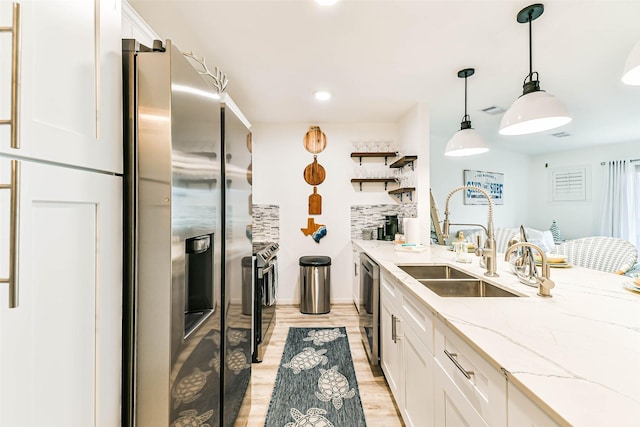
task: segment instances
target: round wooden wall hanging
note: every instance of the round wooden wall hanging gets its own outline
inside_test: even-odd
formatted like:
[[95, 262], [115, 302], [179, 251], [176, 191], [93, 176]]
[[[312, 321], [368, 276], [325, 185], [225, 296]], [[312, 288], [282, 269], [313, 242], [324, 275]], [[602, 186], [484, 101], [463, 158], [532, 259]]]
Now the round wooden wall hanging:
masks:
[[305, 181], [310, 185], [316, 186], [322, 183], [325, 179], [326, 173], [324, 167], [317, 162], [317, 157], [318, 156], [314, 155], [314, 159], [311, 164], [307, 165], [303, 173]]
[[303, 140], [303, 143], [306, 150], [313, 154], [317, 154], [323, 151], [326, 147], [326, 137], [325, 135], [318, 126], [312, 126], [306, 134]]

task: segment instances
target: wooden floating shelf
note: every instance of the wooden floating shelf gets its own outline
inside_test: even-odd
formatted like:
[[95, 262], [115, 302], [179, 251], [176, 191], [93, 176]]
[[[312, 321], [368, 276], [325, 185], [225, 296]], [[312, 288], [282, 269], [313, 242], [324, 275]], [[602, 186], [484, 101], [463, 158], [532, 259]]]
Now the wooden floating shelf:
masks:
[[388, 183], [397, 181], [393, 178], [354, 178], [350, 180], [353, 183], [359, 183], [360, 189], [361, 192], [362, 190], [362, 184], [365, 183], [375, 183], [380, 182], [385, 184], [385, 191], [387, 188]]
[[413, 163], [416, 159], [417, 161], [417, 155], [411, 155], [409, 156], [404, 156], [397, 160], [388, 167], [393, 168], [400, 168], [410, 163]]
[[384, 164], [387, 165], [387, 159], [390, 157], [397, 157], [397, 152], [355, 152], [351, 153], [351, 158], [358, 158], [361, 165], [363, 157], [375, 158], [384, 158]]
[[388, 191], [389, 194], [398, 194], [407, 193], [415, 191], [415, 187], [407, 187], [403, 188], [400, 188]]
[[396, 152], [353, 152], [352, 154], [351, 152], [351, 157], [394, 157], [398, 156]]
[[417, 189], [414, 187], [402, 187], [404, 188], [400, 188], [388, 191], [388, 194], [398, 196], [401, 202], [405, 193], [406, 193], [409, 198], [409, 200], [412, 200], [412, 196], [413, 192]]

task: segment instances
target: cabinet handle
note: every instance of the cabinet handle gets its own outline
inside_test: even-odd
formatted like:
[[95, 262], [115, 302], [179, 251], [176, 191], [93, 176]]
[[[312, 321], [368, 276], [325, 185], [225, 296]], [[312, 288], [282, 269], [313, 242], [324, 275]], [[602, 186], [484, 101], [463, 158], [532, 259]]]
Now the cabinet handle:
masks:
[[9, 274], [8, 278], [0, 278], [0, 283], [7, 283], [9, 286], [9, 297], [8, 308], [18, 308], [18, 258], [19, 236], [19, 185], [20, 165], [18, 160], [11, 160], [11, 180], [10, 184], [0, 184], [0, 190], [10, 190], [10, 221], [9, 244]]
[[473, 371], [469, 371], [464, 369], [457, 359], [457, 353], [451, 353], [445, 349], [444, 352], [446, 355], [454, 364], [465, 376], [467, 379], [471, 379], [471, 375], [475, 375]]
[[395, 344], [397, 342], [396, 327], [396, 318], [393, 314], [391, 315], [392, 319], [391, 329], [392, 335], [392, 339]]
[[20, 3], [13, 3], [13, 15], [12, 26], [8, 27], [0, 27], [0, 32], [10, 32], [12, 35], [12, 53], [11, 84], [11, 111], [9, 119], [0, 120], [0, 125], [7, 125], [11, 126], [11, 148], [20, 149], [18, 138], [18, 97], [19, 75], [20, 31]]

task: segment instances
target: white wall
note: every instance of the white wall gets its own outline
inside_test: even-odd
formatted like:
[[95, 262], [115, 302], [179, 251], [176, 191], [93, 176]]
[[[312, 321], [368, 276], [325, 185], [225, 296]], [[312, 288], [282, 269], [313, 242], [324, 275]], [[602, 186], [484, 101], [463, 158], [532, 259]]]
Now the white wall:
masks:
[[430, 183], [429, 178], [430, 159], [429, 152], [430, 141], [429, 130], [430, 132], [429, 112], [426, 103], [419, 103], [407, 112], [401, 119], [399, 123], [400, 143], [399, 149], [402, 154], [415, 155], [419, 156], [414, 166], [416, 175], [416, 185], [417, 191], [413, 196], [415, 201], [417, 201], [417, 216], [421, 224], [421, 242], [427, 245], [430, 241], [430, 199], [428, 191]]
[[[530, 199], [529, 158], [525, 155], [493, 148], [488, 153], [466, 157], [448, 157], [443, 155], [448, 138], [432, 135], [431, 139], [430, 160], [430, 174], [431, 186], [441, 222], [444, 218], [446, 198], [450, 191], [464, 184], [463, 173], [465, 169], [504, 173], [504, 205], [494, 205], [494, 226], [499, 227], [516, 227], [523, 223], [528, 226], [527, 207]], [[479, 223], [486, 226], [488, 210], [486, 205], [463, 205], [463, 191], [453, 194], [449, 206], [451, 223]], [[487, 141], [490, 147], [492, 141]]]
[[[599, 234], [600, 210], [602, 199], [603, 185], [606, 167], [599, 163], [613, 160], [640, 159], [640, 142], [629, 142], [627, 143], [611, 144], [578, 150], [564, 151], [531, 157], [530, 162], [531, 179], [528, 186], [532, 199], [527, 220], [533, 228], [544, 229], [548, 228], [553, 220], [557, 220], [563, 239], [571, 239]], [[591, 171], [587, 181], [591, 184], [587, 194], [587, 200], [578, 202], [551, 202], [551, 171], [555, 168], [586, 165]]]
[[[396, 199], [388, 195], [382, 184], [365, 184], [364, 191], [358, 191], [358, 186], [351, 183], [357, 161], [349, 157], [353, 149], [352, 140], [391, 139], [398, 142], [398, 125], [393, 123], [381, 124], [346, 124], [324, 123], [270, 124], [257, 124], [253, 125], [253, 203], [280, 205], [279, 301], [283, 303], [299, 303], [299, 257], [307, 255], [326, 255], [332, 258], [332, 302], [352, 302], [351, 280], [352, 256], [350, 232], [350, 205], [394, 203]], [[308, 197], [313, 191], [313, 187], [307, 184], [303, 177], [304, 168], [313, 161], [313, 155], [303, 147], [303, 138], [311, 125], [318, 125], [327, 136], [327, 148], [318, 155], [318, 161], [326, 170], [326, 179], [317, 189], [322, 198], [322, 215], [314, 216], [315, 222], [326, 225], [328, 234], [317, 243], [309, 236], [304, 236], [299, 228], [306, 228], [308, 215]], [[383, 158], [377, 161], [383, 163]]]

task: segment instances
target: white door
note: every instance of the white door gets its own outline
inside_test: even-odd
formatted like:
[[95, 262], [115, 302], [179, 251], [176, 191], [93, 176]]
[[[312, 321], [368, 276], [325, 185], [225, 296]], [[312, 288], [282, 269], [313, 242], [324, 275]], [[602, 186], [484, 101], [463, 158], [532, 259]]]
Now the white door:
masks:
[[[121, 178], [109, 175], [20, 161], [19, 192], [18, 308], [8, 308], [7, 285], [0, 285], [0, 427], [65, 426], [120, 426], [122, 264], [121, 239]], [[10, 246], [8, 242], [9, 191], [0, 189], [0, 241], [0, 277], [7, 277]], [[10, 159], [0, 157], [0, 183], [9, 183]]]
[[399, 331], [399, 327], [400, 321], [393, 311], [393, 306], [389, 305], [383, 296], [380, 303], [380, 350], [381, 366], [388, 384], [399, 407], [402, 401], [400, 384], [401, 354], [402, 343]]
[[[93, 169], [122, 172], [122, 71], [120, 27], [121, 13], [120, 0], [20, 0], [20, 37], [18, 85], [18, 138], [21, 149], [10, 148], [9, 126], [3, 125], [0, 131], [0, 153], [81, 166]], [[0, 119], [8, 119], [11, 109], [11, 92], [12, 46], [10, 33], [1, 33], [0, 38], [1, 67], [0, 72]], [[0, 0], [0, 26], [12, 26], [12, 1]]]
[[402, 407], [403, 418], [408, 427], [426, 427], [434, 425], [433, 402], [433, 381], [434, 359], [431, 353], [411, 327], [405, 327], [403, 331], [403, 351], [404, 361], [403, 365], [404, 403]]

